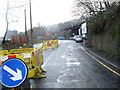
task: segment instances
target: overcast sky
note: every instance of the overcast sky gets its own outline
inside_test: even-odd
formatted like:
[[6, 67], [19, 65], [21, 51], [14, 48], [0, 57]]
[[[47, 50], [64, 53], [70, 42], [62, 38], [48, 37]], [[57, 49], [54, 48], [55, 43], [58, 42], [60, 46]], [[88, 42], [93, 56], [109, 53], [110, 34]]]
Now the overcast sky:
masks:
[[[33, 27], [38, 25], [39, 24], [43, 26], [50, 25], [62, 22], [68, 21], [72, 19], [73, 19], [73, 14], [71, 13], [72, 11], [73, 4], [74, 0], [32, 0], [32, 15]], [[19, 6], [18, 1], [22, 1], [20, 2], [20, 6], [22, 3], [23, 5], [26, 4], [26, 3], [28, 4], [24, 7], [17, 9], [19, 8], [11, 8], [13, 9], [10, 8], [9, 12], [8, 16], [9, 14], [9, 20], [11, 23], [9, 25], [9, 29], [11, 30], [15, 30], [13, 29], [20, 31], [18, 32], [24, 31], [24, 10], [26, 7], [27, 13], [27, 29], [31, 28], [30, 27], [29, 16], [29, 3], [28, 5], [29, 0], [8, 0], [10, 1], [10, 7], [16, 7], [16, 5]], [[5, 31], [6, 24], [5, 23], [5, 14], [6, 8], [5, 10], [6, 6], [7, 8], [6, 1], [9, 1], [7, 0], [0, 0], [0, 36], [3, 36]], [[24, 4], [23, 3], [24, 1]], [[19, 22], [16, 22], [17, 21]]]

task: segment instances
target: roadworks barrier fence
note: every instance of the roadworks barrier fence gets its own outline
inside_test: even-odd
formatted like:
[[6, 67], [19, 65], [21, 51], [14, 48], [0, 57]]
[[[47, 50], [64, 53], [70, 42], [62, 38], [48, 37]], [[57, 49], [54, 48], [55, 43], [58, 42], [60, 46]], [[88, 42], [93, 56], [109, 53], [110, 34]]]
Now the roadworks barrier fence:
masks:
[[58, 40], [49, 40], [47, 41], [43, 41], [42, 45], [42, 49], [45, 50], [51, 48], [57, 48], [58, 46]]
[[49, 41], [44, 41], [41, 43], [36, 44], [37, 47], [31, 48], [15, 49], [11, 49], [10, 51], [6, 50], [0, 51], [0, 65], [1, 67], [2, 63], [9, 59], [13, 58], [17, 58], [23, 61], [23, 63], [24, 61], [28, 69], [28, 74], [27, 79], [28, 77], [27, 81], [29, 78], [45, 78], [47, 77], [41, 74], [44, 72], [45, 72], [47, 71], [42, 68], [43, 62], [43, 57], [42, 50], [46, 50], [50, 48], [57, 48], [58, 46], [58, 40], [47, 40]]
[[47, 72], [42, 68], [43, 62], [43, 57], [42, 50], [46, 50], [50, 48], [57, 48], [58, 46], [58, 40], [50, 40], [46, 41], [42, 41], [44, 42], [39, 45], [41, 46], [37, 45], [40, 47], [32, 48], [16, 49], [11, 49], [9, 52], [8, 50], [0, 51], [0, 65], [5, 61], [8, 59], [13, 58], [18, 58], [22, 60], [27, 65], [28, 69], [28, 78], [44, 78], [47, 76], [42, 75], [42, 72]]
[[28, 69], [28, 78], [43, 78], [47, 77], [41, 74], [42, 72], [46, 72], [41, 66], [43, 63], [43, 57], [42, 53], [41, 48], [27, 48], [25, 49], [13, 49], [8, 52], [8, 50], [0, 51], [0, 65], [6, 60], [12, 58], [18, 58], [22, 60], [27, 65]]

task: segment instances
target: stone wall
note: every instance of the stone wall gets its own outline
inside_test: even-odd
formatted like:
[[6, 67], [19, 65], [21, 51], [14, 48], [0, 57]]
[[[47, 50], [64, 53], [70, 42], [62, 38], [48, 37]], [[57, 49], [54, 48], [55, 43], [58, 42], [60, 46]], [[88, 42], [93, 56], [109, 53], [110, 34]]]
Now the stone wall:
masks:
[[115, 25], [110, 26], [108, 26], [110, 27], [105, 29], [107, 30], [103, 33], [99, 34], [96, 34], [98, 35], [91, 33], [89, 26], [88, 29], [88, 38], [89, 42], [93, 48], [97, 49], [104, 52], [106, 54], [115, 59], [118, 59], [119, 55], [120, 48], [119, 45], [120, 47], [119, 43], [120, 39], [119, 41], [120, 37], [120, 21], [118, 21], [113, 24]]

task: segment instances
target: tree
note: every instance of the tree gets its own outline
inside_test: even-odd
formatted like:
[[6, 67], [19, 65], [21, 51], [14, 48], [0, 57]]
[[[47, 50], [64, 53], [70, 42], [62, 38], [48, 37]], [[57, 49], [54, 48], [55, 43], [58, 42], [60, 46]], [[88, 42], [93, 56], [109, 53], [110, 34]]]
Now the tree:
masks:
[[104, 2], [106, 8], [109, 8], [110, 7], [110, 3], [108, 2]]
[[[6, 4], [5, 12], [5, 16], [6, 28], [5, 33], [3, 38], [2, 45], [6, 42], [5, 41], [8, 29], [9, 29], [9, 23], [13, 22], [17, 22], [13, 20], [14, 21], [10, 21], [9, 18], [10, 14], [9, 11], [14, 9], [18, 9], [25, 6], [26, 4], [24, 6], [23, 2], [21, 5], [19, 1], [18, 1], [14, 1], [14, 0], [11, 2], [8, 0], [6, 0], [7, 6]], [[10, 4], [16, 3], [17, 2], [17, 5], [19, 6], [15, 6], [11, 5], [10, 7]], [[19, 4], [18, 5], [18, 3], [19, 3]], [[13, 17], [14, 17], [14, 16], [13, 15]]]
[[[87, 0], [87, 2], [83, 2], [83, 0], [75, 0], [75, 5], [73, 10], [74, 16], [81, 16], [79, 17], [84, 16], [86, 18], [93, 16], [97, 16], [95, 15], [99, 12], [102, 12], [105, 8], [102, 1], [101, 0], [97, 0], [93, 2], [92, 0]], [[106, 4], [109, 5], [109, 3]]]
[[74, 16], [80, 16], [81, 17], [82, 16], [86, 19], [93, 16], [96, 16], [97, 13], [100, 12], [102, 13], [103, 11], [113, 6], [111, 5], [113, 4], [117, 4], [115, 5], [119, 4], [120, 1], [118, 0], [119, 1], [115, 0], [117, 1], [115, 2], [108, 0], [109, 1], [103, 0], [94, 0], [96, 1], [89, 0], [85, 1], [81, 0], [75, 0], [75, 3], [73, 11]]
[[6, 30], [5, 34], [3, 38], [2, 45], [5, 43], [5, 39], [7, 34], [9, 22], [8, 20], [8, 16], [9, 6], [9, 0], [7, 3], [6, 13], [5, 11], [5, 16], [6, 26]]

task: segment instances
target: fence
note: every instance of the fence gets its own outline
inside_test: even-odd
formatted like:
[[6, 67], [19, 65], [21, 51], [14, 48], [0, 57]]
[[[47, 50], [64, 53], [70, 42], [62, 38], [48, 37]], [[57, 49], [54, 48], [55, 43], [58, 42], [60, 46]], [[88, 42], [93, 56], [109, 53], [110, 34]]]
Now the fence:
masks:
[[12, 36], [12, 42], [13, 44], [17, 44], [21, 45], [29, 43], [28, 42], [28, 36], [24, 35], [21, 35], [17, 36]]
[[19, 58], [25, 62], [28, 68], [28, 72], [29, 70], [28, 74], [28, 78], [36, 78], [37, 77], [44, 78], [47, 76], [44, 76], [40, 73], [45, 72], [47, 72], [43, 69], [42, 69], [41, 65], [43, 64], [43, 58], [41, 48], [27, 48], [25, 49], [13, 49], [8, 52], [8, 50], [2, 51], [0, 53], [0, 64], [1, 64], [6, 60], [10, 58]]
[[26, 64], [28, 68], [28, 78], [34, 78], [41, 77], [39, 78], [43, 78], [47, 77], [41, 74], [43, 72], [47, 72], [41, 67], [43, 64], [43, 59], [42, 50], [45, 50], [50, 48], [54, 48], [58, 47], [58, 40], [49, 40], [47, 41], [42, 42], [44, 43], [39, 43], [41, 44], [37, 46], [39, 47], [32, 48], [16, 49], [11, 49], [8, 53], [8, 50], [0, 51], [0, 65], [6, 60], [10, 58], [18, 58], [24, 61]]
[[58, 40], [47, 40], [49, 41], [45, 41], [41, 44], [43, 44], [42, 49], [45, 50], [49, 48], [57, 48], [58, 46]]

